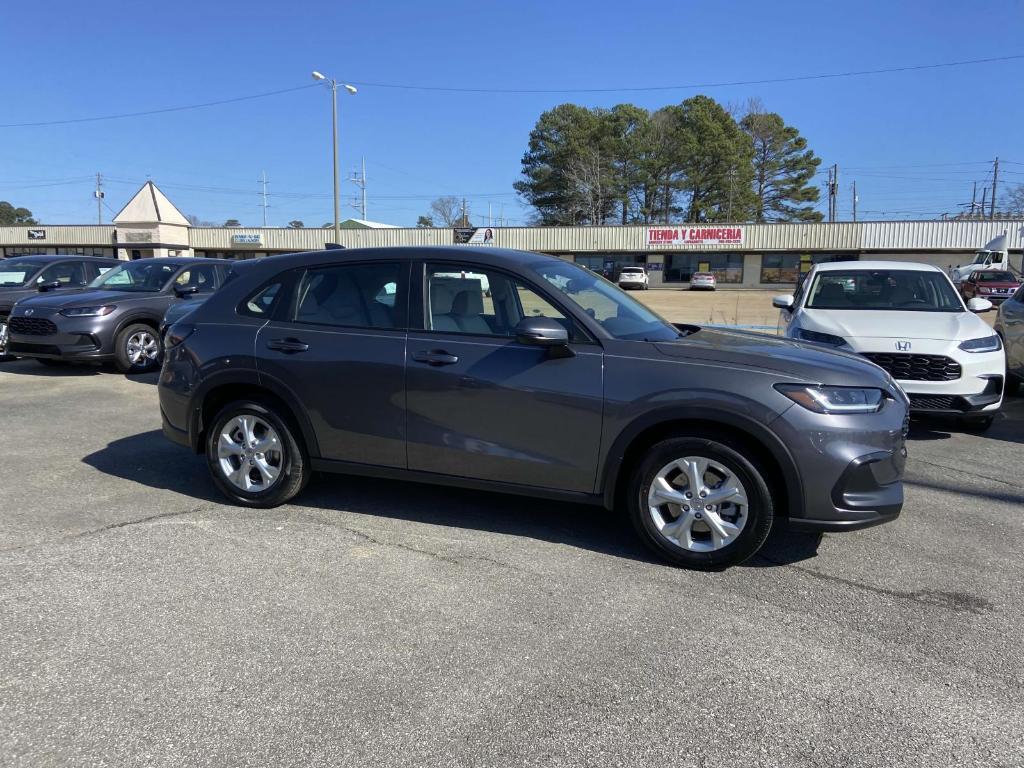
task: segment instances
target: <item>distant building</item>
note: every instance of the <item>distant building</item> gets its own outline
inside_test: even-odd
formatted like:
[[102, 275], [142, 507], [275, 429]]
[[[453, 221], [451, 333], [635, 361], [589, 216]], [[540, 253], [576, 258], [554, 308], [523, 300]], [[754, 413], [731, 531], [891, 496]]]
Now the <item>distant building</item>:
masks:
[[[685, 287], [693, 271], [713, 271], [722, 287], [764, 287], [792, 285], [813, 263], [864, 258], [930, 263], [945, 269], [972, 260], [975, 251], [1000, 234], [1007, 233], [1011, 266], [1021, 269], [1024, 220], [953, 220], [769, 224], [689, 224], [571, 227], [408, 228], [351, 218], [341, 224], [341, 244], [347, 248], [462, 244], [513, 248], [550, 254], [581, 264], [614, 277], [623, 266], [644, 266], [650, 273], [650, 287]], [[231, 259], [259, 258], [270, 254], [322, 249], [335, 238], [333, 228], [193, 227], [154, 183], [148, 181], [115, 216], [112, 225], [0, 226], [0, 250], [5, 257], [41, 253], [73, 253], [129, 259], [189, 255]]]

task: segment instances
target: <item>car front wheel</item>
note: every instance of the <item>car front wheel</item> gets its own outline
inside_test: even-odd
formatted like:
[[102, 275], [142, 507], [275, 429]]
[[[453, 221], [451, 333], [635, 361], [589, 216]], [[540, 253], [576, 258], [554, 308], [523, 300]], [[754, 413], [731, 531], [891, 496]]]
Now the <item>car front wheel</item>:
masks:
[[297, 432], [271, 407], [256, 402], [240, 401], [225, 406], [215, 418], [206, 436], [206, 453], [209, 470], [216, 485], [232, 502], [250, 507], [269, 508], [284, 504], [300, 492], [310, 477], [309, 464], [297, 440]]
[[7, 348], [9, 332], [8, 327], [8, 317], [0, 317], [0, 362], [6, 361], [14, 359], [14, 356], [7, 355]]
[[771, 529], [774, 513], [773, 500], [764, 476], [753, 460], [737, 449], [714, 440], [699, 438], [675, 438], [660, 442], [651, 447], [633, 472], [629, 489], [629, 510], [633, 524], [644, 543], [660, 557], [674, 564], [693, 569], [716, 570], [743, 562], [760, 550]]
[[118, 334], [115, 351], [115, 360], [118, 370], [125, 374], [143, 373], [154, 368], [159, 364], [162, 348], [158, 332], [148, 325], [142, 324], [132, 324], [125, 328]]

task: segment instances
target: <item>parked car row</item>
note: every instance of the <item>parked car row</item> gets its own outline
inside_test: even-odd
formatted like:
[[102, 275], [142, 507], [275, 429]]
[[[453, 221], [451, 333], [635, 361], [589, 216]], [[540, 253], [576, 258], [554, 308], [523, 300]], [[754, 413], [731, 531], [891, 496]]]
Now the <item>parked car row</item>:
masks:
[[[127, 373], [162, 365], [158, 385], [163, 432], [172, 440], [204, 455], [215, 485], [235, 504], [263, 508], [283, 504], [301, 492], [315, 470], [430, 482], [602, 505], [628, 514], [641, 540], [658, 556], [687, 568], [718, 569], [754, 556], [776, 524], [812, 531], [853, 530], [894, 520], [902, 508], [908, 413], [946, 397], [959, 413], [987, 419], [1001, 403], [1006, 367], [1002, 340], [1019, 355], [1024, 310], [1019, 294], [1005, 304], [995, 334], [972, 314], [989, 303], [979, 298], [966, 308], [946, 276], [921, 266], [867, 263], [816, 265], [793, 297], [777, 297], [788, 338], [670, 323], [595, 273], [556, 258], [495, 248], [440, 247], [318, 251], [237, 263], [187, 258], [119, 263], [82, 289], [47, 289], [16, 301], [9, 320], [8, 352], [47, 360], [114, 361]], [[1024, 373], [1019, 356], [1010, 373]]]
[[945, 272], [930, 265], [896, 262], [864, 262], [823, 263], [813, 266], [793, 296], [777, 296], [773, 302], [780, 310], [779, 333], [784, 336], [859, 354], [877, 364], [893, 376], [908, 395], [912, 412], [957, 416], [966, 427], [981, 431], [989, 428], [1002, 403], [1004, 391], [1015, 390], [1024, 360], [1016, 345], [1012, 350], [1003, 342], [1008, 332], [993, 329], [976, 314], [992, 310], [993, 302], [982, 294], [964, 301]]

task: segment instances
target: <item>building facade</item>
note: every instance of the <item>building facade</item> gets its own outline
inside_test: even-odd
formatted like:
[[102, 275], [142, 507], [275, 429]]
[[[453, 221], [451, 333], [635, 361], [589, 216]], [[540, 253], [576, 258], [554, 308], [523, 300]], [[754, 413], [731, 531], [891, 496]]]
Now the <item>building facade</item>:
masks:
[[[649, 270], [651, 287], [685, 287], [694, 271], [711, 271], [722, 287], [755, 288], [793, 285], [801, 272], [822, 261], [877, 259], [930, 263], [946, 270], [972, 260], [975, 252], [998, 235], [1007, 234], [1011, 264], [1020, 271], [1024, 246], [1024, 220], [950, 221], [824, 222], [820, 223], [559, 227], [398, 228], [364, 222], [342, 229], [340, 244], [346, 248], [466, 244], [512, 248], [549, 254], [570, 260], [614, 277], [623, 266], [644, 266]], [[43, 225], [0, 227], [0, 255], [5, 257], [44, 253], [71, 253], [132, 259], [183, 255], [233, 259], [257, 258], [271, 254], [323, 249], [334, 239], [333, 228], [195, 228], [151, 181], [146, 183], [115, 217], [111, 225]]]

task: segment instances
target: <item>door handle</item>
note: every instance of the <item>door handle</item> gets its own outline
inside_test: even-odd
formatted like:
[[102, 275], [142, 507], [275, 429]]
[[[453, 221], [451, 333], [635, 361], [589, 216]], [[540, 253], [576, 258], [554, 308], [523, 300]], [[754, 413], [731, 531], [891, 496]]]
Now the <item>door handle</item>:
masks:
[[269, 349], [288, 353], [295, 353], [307, 351], [310, 345], [293, 338], [287, 338], [285, 339], [273, 339], [266, 344]]
[[414, 361], [428, 364], [432, 366], [441, 366], [454, 364], [458, 362], [458, 357], [443, 350], [432, 350], [428, 351], [422, 350], [413, 354]]

